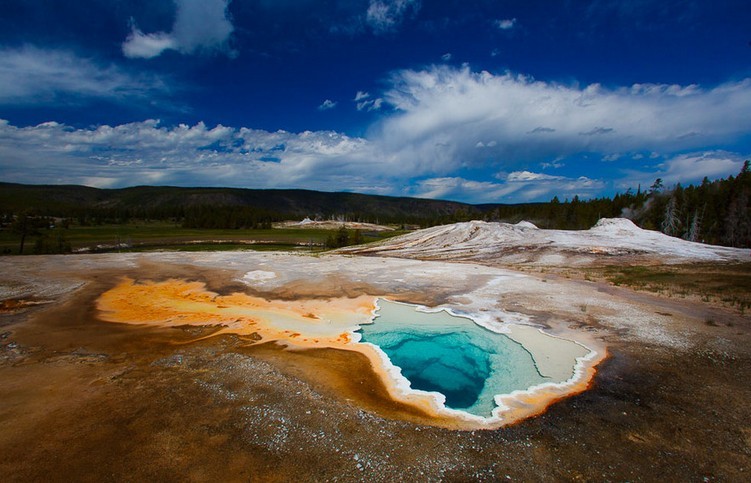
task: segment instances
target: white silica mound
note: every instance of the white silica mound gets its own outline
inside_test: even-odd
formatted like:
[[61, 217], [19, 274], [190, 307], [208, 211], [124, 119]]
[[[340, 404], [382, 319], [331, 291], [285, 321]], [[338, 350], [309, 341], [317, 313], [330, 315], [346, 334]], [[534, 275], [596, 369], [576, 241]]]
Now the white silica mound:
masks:
[[523, 220], [513, 225], [516, 227], [520, 228], [535, 229], [539, 229], [537, 226], [530, 222], [525, 220]]
[[589, 230], [606, 233], [623, 232], [627, 232], [638, 233], [646, 231], [640, 228], [631, 220], [624, 218], [602, 218]]
[[751, 250], [715, 246], [692, 242], [669, 236], [659, 232], [640, 228], [630, 220], [624, 218], [600, 219], [597, 224], [588, 230], [557, 230], [541, 229], [526, 220], [515, 224], [472, 221], [428, 228], [394, 238], [377, 245], [352, 248], [344, 252], [371, 253], [411, 258], [452, 259], [492, 259], [516, 263], [549, 264], [592, 263], [601, 256], [608, 256], [610, 264], [615, 261], [614, 257], [648, 256], [665, 263], [684, 263], [692, 261], [751, 261]]

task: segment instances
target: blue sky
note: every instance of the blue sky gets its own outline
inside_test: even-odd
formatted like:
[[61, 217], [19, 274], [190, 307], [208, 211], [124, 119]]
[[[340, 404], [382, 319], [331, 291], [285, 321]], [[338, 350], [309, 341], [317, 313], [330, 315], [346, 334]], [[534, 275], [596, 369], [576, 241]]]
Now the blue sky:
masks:
[[751, 154], [751, 9], [746, 0], [688, 1], [661, 0], [601, 1], [381, 0], [121, 0], [5, 0], [0, 11], [0, 181], [119, 187], [138, 185], [219, 186], [254, 188], [296, 188], [449, 199], [477, 203], [507, 203], [609, 195], [663, 178], [668, 185], [735, 175]]

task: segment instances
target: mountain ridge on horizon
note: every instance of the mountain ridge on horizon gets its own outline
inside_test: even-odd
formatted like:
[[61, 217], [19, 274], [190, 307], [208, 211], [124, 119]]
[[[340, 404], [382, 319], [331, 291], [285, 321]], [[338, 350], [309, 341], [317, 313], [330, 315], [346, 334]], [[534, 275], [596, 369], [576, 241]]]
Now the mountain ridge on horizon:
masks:
[[344, 216], [348, 214], [367, 217], [378, 216], [388, 218], [405, 218], [454, 215], [460, 212], [481, 215], [496, 206], [509, 206], [490, 204], [476, 205], [455, 201], [367, 194], [351, 192], [329, 192], [305, 189], [262, 189], [215, 187], [189, 187], [144, 185], [121, 188], [100, 188], [68, 184], [54, 185], [44, 184], [40, 185], [0, 182], [0, 210], [12, 212], [27, 210], [37, 210], [49, 215], [85, 210], [177, 210], [181, 208], [250, 208], [274, 213], [280, 216], [304, 217], [309, 216]]

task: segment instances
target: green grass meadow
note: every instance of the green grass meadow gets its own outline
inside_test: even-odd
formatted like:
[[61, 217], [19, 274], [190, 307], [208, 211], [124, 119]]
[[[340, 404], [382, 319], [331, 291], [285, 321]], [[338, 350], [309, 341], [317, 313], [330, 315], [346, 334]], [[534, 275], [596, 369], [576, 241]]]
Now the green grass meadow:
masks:
[[[117, 252], [157, 250], [184, 250], [191, 251], [252, 249], [257, 250], [300, 250], [321, 251], [327, 238], [335, 230], [315, 229], [189, 229], [167, 222], [135, 222], [137, 223], [88, 226], [73, 225], [68, 228], [43, 229], [38, 233], [56, 236], [58, 229], [75, 253], [86, 249], [90, 252]], [[0, 254], [19, 254], [21, 239], [19, 235], [8, 230], [0, 230]], [[363, 233], [363, 239], [365, 243], [376, 241], [403, 233], [395, 232]], [[41, 235], [28, 235], [25, 242], [23, 254], [33, 254], [35, 242]], [[355, 231], [349, 231], [351, 237]]]

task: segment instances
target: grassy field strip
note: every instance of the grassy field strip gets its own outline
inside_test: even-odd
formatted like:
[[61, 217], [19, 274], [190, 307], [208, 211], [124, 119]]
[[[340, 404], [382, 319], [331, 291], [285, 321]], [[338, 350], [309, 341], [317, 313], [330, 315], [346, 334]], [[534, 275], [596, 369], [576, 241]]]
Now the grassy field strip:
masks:
[[[232, 229], [188, 229], [169, 223], [155, 222], [119, 225], [79, 226], [75, 225], [61, 231], [75, 252], [87, 248], [93, 251], [117, 251], [129, 247], [134, 250], [153, 249], [184, 249], [188, 250], [235, 249], [245, 249], [282, 250], [313, 246], [322, 247], [328, 236], [335, 230], [298, 228], [292, 229], [258, 229], [254, 230]], [[3, 229], [0, 233], [0, 252], [17, 254], [20, 246], [20, 239], [19, 235]], [[371, 242], [397, 235], [404, 232], [394, 231], [392, 232], [363, 232], [364, 242]], [[32, 254], [37, 236], [27, 236], [23, 254]], [[52, 235], [56, 230], [41, 230]]]

